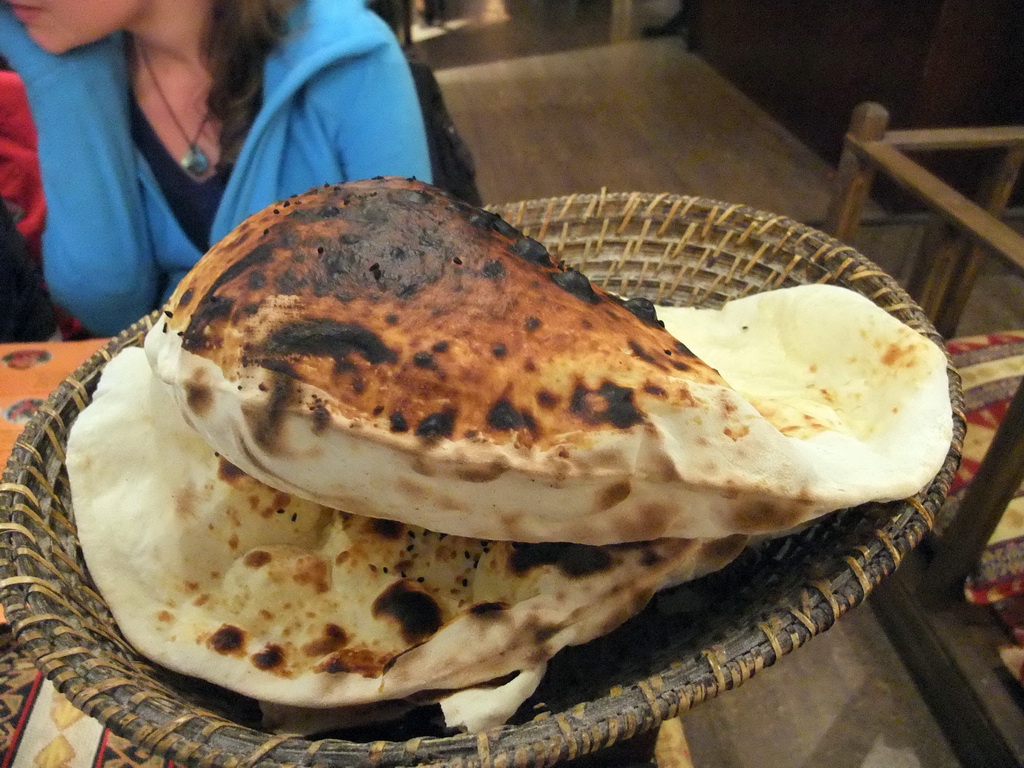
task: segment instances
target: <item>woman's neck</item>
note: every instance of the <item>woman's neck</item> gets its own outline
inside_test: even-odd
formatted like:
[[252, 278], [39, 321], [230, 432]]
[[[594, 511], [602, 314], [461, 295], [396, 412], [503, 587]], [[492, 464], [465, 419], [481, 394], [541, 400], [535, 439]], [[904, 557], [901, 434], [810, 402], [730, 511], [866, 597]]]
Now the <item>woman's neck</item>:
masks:
[[211, 173], [219, 157], [218, 135], [220, 126], [208, 114], [207, 101], [212, 82], [206, 51], [206, 42], [212, 19], [213, 0], [152, 0], [125, 29], [130, 35], [131, 44], [127, 52], [132, 73], [132, 86], [139, 105], [160, 139], [175, 158], [184, 158], [194, 143], [198, 146], [209, 161]]
[[135, 48], [146, 56], [152, 66], [161, 68], [170, 67], [190, 67], [205, 71], [207, 67], [207, 41], [212, 22], [213, 0], [151, 0], [126, 30], [131, 34]]

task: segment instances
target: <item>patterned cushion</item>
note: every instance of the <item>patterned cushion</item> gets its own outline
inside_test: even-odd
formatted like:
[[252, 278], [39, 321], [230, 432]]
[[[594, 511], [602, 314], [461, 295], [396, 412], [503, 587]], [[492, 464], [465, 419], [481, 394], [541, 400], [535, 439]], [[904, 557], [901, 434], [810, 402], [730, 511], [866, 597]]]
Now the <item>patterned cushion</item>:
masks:
[[[935, 524], [939, 534], [961, 501], [967, 485], [975, 475], [1014, 393], [1024, 377], [1024, 330], [956, 339], [948, 343], [948, 347], [954, 364], [962, 375], [968, 425], [965, 439], [963, 460], [952, 485], [950, 498]], [[992, 605], [1015, 643], [999, 650], [1005, 664], [1017, 679], [1024, 681], [1024, 484], [1006, 508], [973, 573], [969, 575], [965, 585], [965, 595], [972, 603]]]
[[[1024, 331], [1019, 331], [952, 340], [948, 346], [955, 365], [963, 377], [965, 402], [968, 424], [962, 464], [953, 482], [950, 499], [937, 524], [940, 534], [944, 523], [959, 504], [970, 481], [974, 476], [1016, 389], [1024, 375]], [[967, 599], [978, 604], [987, 604], [1015, 595], [1024, 594], [1024, 488], [1018, 490], [1003, 515], [975, 571], [968, 580], [966, 587]]]

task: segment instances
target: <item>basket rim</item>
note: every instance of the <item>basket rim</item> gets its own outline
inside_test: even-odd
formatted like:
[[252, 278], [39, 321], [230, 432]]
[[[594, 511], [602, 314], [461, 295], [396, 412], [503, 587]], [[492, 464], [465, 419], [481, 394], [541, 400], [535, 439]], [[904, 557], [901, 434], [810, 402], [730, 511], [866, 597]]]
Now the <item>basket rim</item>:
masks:
[[[143, 747], [185, 764], [222, 765], [230, 768], [299, 762], [295, 756], [321, 757], [375, 761], [388, 753], [395, 765], [406, 764], [396, 757], [407, 753], [410, 765], [449, 764], [452, 760], [470, 765], [510, 760], [519, 765], [526, 743], [531, 757], [542, 764], [575, 757], [648, 731], [663, 721], [740, 684], [832, 626], [845, 611], [861, 603], [881, 580], [888, 576], [931, 528], [959, 460], [964, 420], [959, 378], [951, 363], [948, 367], [955, 436], [940, 473], [914, 498], [882, 505], [893, 509], [888, 524], [875, 532], [874, 540], [860, 543], [843, 556], [844, 568], [793, 589], [785, 605], [770, 605], [758, 627], [764, 637], [756, 646], [739, 649], [723, 644], [703, 648], [671, 668], [573, 708], [518, 725], [502, 726], [483, 733], [417, 738], [414, 748], [407, 742], [378, 742], [372, 745], [341, 740], [271, 735], [224, 720], [205, 722], [206, 715], [141, 707], [126, 712], [124, 685], [93, 693], [72, 662], [77, 656], [33, 640], [26, 646], [37, 664], [66, 696], [116, 733]], [[897, 299], [894, 305], [915, 322], [918, 329], [941, 344], [941, 338], [917, 306], [895, 281], [854, 249], [811, 227], [783, 216], [697, 196], [666, 193], [602, 192], [526, 200], [487, 207], [492, 211], [520, 210], [520, 222], [528, 209], [546, 208], [545, 226], [560, 223], [555, 208], [565, 216], [574, 205], [587, 206], [597, 217], [607, 204], [646, 205], [648, 213], [660, 204], [705, 211], [707, 226], [724, 225], [739, 215], [757, 222], [761, 234], [775, 226], [809, 244], [812, 251], [828, 250], [828, 255], [852, 254], [868, 276], [879, 280]], [[121, 348], [141, 343], [142, 336], [158, 315], [159, 309], [131, 326], [98, 350], [55, 389], [16, 441], [0, 482], [0, 598], [16, 636], [35, 620], [22, 599], [10, 539], [17, 534], [5, 517], [27, 490], [22, 480], [27, 470], [16, 457], [40, 455], [33, 442], [42, 437], [69, 399], [84, 403], [89, 396], [81, 381], [96, 374]], [[214, 746], [220, 735], [254, 745], [246, 757]], [[195, 725], [199, 732], [194, 738], [181, 735]]]

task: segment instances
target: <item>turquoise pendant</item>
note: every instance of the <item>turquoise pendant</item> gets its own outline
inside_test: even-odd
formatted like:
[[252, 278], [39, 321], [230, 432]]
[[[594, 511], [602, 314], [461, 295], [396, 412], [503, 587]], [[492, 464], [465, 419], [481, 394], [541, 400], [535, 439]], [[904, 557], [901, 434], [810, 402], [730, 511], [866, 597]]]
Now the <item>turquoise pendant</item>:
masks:
[[189, 174], [195, 176], [201, 176], [207, 172], [210, 166], [208, 157], [205, 152], [195, 143], [191, 144], [187, 153], [182, 158], [180, 162], [181, 167]]

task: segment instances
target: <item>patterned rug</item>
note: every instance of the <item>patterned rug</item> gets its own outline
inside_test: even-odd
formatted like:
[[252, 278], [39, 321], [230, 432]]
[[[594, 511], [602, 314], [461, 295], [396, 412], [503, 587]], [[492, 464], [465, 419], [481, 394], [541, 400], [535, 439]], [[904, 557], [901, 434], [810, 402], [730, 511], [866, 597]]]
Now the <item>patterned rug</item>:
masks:
[[58, 692], [11, 639], [10, 631], [4, 626], [0, 631], [0, 768], [173, 768], [173, 762], [151, 758], [105, 728], [96, 720], [84, 714]]

